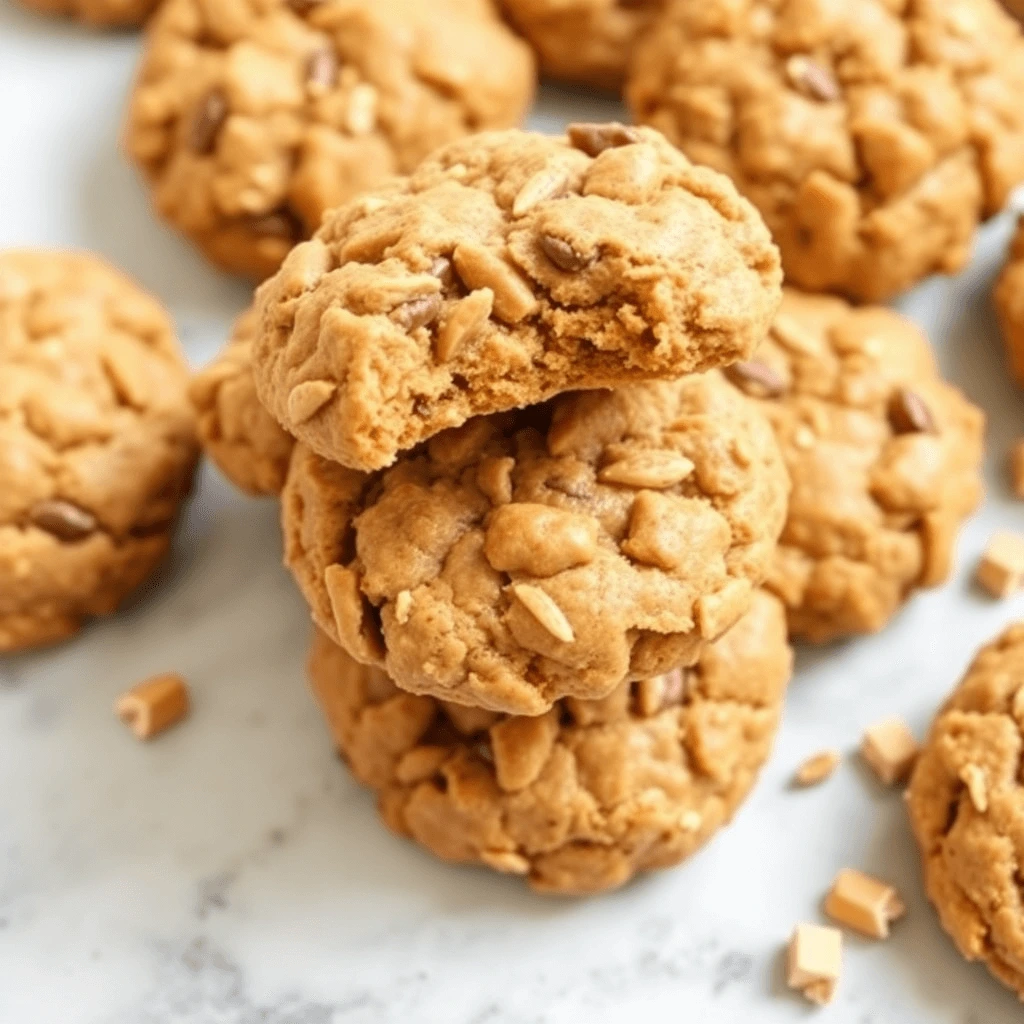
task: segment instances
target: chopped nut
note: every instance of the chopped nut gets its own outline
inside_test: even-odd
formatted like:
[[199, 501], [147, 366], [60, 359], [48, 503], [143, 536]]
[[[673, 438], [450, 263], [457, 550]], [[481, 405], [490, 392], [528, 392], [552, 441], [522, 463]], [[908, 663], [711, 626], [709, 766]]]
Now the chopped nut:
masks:
[[772, 398], [781, 396], [787, 389], [785, 380], [778, 372], [768, 365], [759, 361], [743, 361], [731, 365], [725, 368], [724, 373], [731, 382], [742, 391], [752, 397], [763, 398]]
[[395, 615], [396, 621], [400, 624], [406, 624], [409, 620], [413, 602], [412, 596], [410, 590], [402, 590], [397, 595], [395, 601]]
[[968, 764], [960, 770], [959, 777], [966, 787], [971, 801], [977, 811], [982, 814], [986, 813], [989, 805], [987, 781], [984, 770], [978, 764]]
[[539, 238], [539, 244], [542, 251], [549, 260], [562, 271], [569, 273], [574, 273], [584, 270], [595, 261], [595, 256], [581, 254], [568, 242], [555, 236], [543, 233]]
[[404, 754], [395, 769], [396, 780], [405, 785], [413, 785], [434, 776], [451, 754], [450, 748], [442, 746], [432, 746], [425, 745], [415, 747]]
[[728, 580], [718, 591], [701, 596], [696, 603], [696, 621], [701, 637], [710, 642], [718, 639], [734, 625], [750, 607], [752, 586], [747, 578]]
[[568, 174], [565, 168], [552, 165], [541, 169], [532, 175], [521, 188], [514, 199], [512, 210], [513, 216], [521, 217], [542, 202], [564, 193], [568, 184]]
[[477, 485], [481, 491], [495, 506], [507, 504], [511, 501], [513, 492], [511, 474], [515, 466], [515, 459], [511, 457], [495, 457], [487, 456], [480, 460], [476, 476]]
[[493, 292], [493, 309], [498, 318], [510, 324], [515, 324], [536, 311], [538, 302], [526, 280], [501, 255], [485, 246], [475, 243], [463, 243], [457, 247], [453, 255], [454, 265], [459, 276], [470, 290], [489, 289]]
[[495, 296], [491, 289], [485, 287], [475, 291], [454, 305], [438, 331], [435, 352], [437, 360], [442, 363], [450, 361], [459, 350], [482, 330], [492, 313]]
[[510, 589], [519, 601], [550, 634], [563, 643], [575, 643], [575, 634], [565, 614], [553, 599], [541, 588], [527, 584], [514, 584]]
[[551, 711], [541, 716], [507, 716], [490, 728], [490, 738], [498, 784], [503, 791], [512, 792], [524, 789], [538, 778], [551, 753], [559, 731], [557, 711]]
[[484, 850], [480, 856], [482, 862], [496, 871], [510, 874], [525, 875], [529, 873], [529, 862], [525, 857], [512, 851], [498, 851]]
[[864, 731], [860, 751], [863, 759], [883, 784], [889, 786], [905, 782], [913, 768], [919, 752], [919, 747], [908, 726], [901, 718], [892, 717], [874, 724]]
[[115, 712], [122, 721], [131, 728], [137, 739], [148, 739], [166, 730], [186, 716], [190, 706], [189, 691], [187, 685], [180, 675], [168, 673], [153, 677], [138, 684], [120, 696], [115, 703]]
[[639, 142], [641, 136], [637, 129], [614, 122], [603, 124], [581, 123], [570, 124], [567, 129], [567, 135], [571, 145], [593, 158], [608, 149]]
[[349, 93], [345, 124], [352, 135], [361, 136], [367, 135], [375, 129], [377, 122], [377, 90], [369, 84], [361, 83], [354, 86]]
[[638, 488], [663, 489], [676, 485], [691, 475], [695, 467], [691, 460], [677, 452], [665, 450], [648, 450], [634, 453], [612, 462], [598, 472], [598, 481]]
[[935, 423], [929, 407], [919, 395], [906, 388], [899, 388], [893, 395], [888, 408], [888, 418], [893, 429], [897, 434], [914, 433], [935, 433]]
[[890, 923], [900, 918], [906, 911], [905, 905], [893, 887], [861, 872], [853, 869], [843, 869], [836, 877], [825, 901], [825, 913], [838, 923], [873, 938], [884, 939], [888, 937]]
[[994, 597], [1005, 598], [1021, 588], [1024, 577], [1024, 536], [1000, 530], [991, 537], [979, 563], [976, 573], [977, 582]]
[[841, 762], [841, 754], [832, 748], [820, 752], [810, 757], [800, 765], [795, 775], [794, 781], [798, 786], [808, 787], [820, 784], [832, 775]]
[[339, 68], [337, 57], [332, 47], [324, 47], [317, 50], [310, 55], [306, 67], [306, 81], [311, 90], [319, 92], [324, 92], [334, 87], [337, 83]]
[[432, 293], [408, 301], [397, 307], [392, 313], [392, 319], [401, 326], [410, 332], [419, 328], [430, 325], [440, 313], [443, 301], [439, 293]]
[[287, 208], [282, 208], [273, 212], [246, 218], [245, 225], [254, 233], [262, 236], [280, 238], [296, 241], [301, 238], [304, 230], [301, 222], [294, 212]]
[[318, 380], [301, 382], [290, 391], [288, 398], [288, 415], [293, 424], [300, 424], [308, 421], [333, 397], [337, 389], [337, 385], [328, 381]]
[[196, 154], [207, 155], [213, 151], [222, 126], [227, 118], [229, 110], [227, 99], [223, 91], [215, 88], [206, 93], [199, 103], [195, 111], [189, 132], [189, 146]]
[[439, 279], [443, 288], [449, 288], [454, 284], [455, 276], [452, 261], [445, 256], [440, 256], [433, 259], [430, 268], [430, 273]]
[[804, 355], [815, 355], [821, 352], [822, 348], [821, 341], [802, 323], [795, 317], [784, 314], [779, 314], [773, 323], [771, 329], [771, 333], [782, 346], [792, 352]]
[[823, 102], [834, 102], [840, 99], [842, 95], [839, 85], [831, 72], [820, 64], [803, 55], [794, 55], [787, 60], [786, 67], [787, 75], [792, 85], [807, 96]]
[[598, 523], [593, 516], [534, 503], [511, 503], [500, 505], [492, 513], [485, 537], [484, 554], [492, 568], [500, 572], [524, 572], [536, 577], [549, 577], [570, 568], [590, 563], [596, 554]]
[[789, 944], [787, 963], [787, 983], [790, 988], [801, 990], [804, 996], [811, 1001], [823, 1005], [832, 1000], [841, 972], [842, 933], [838, 929], [810, 924], [800, 924], [795, 929]]
[[1010, 471], [1012, 491], [1017, 498], [1024, 498], [1024, 438], [1013, 445], [1010, 456]]
[[94, 515], [81, 507], [68, 501], [59, 499], [48, 499], [36, 503], [30, 510], [28, 518], [31, 524], [65, 542], [74, 542], [84, 539], [96, 531], [98, 523]]

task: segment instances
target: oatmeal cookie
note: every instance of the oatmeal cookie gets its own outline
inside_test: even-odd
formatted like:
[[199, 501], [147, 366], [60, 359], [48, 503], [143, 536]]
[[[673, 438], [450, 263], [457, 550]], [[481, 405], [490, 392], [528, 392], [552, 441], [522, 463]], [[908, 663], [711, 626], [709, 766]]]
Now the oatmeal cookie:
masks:
[[835, 291], [857, 299], [878, 301], [909, 288], [932, 272], [954, 273], [966, 263], [979, 220], [1000, 211], [1013, 187], [1024, 179], [1024, 35], [995, 0], [674, 0], [639, 46], [627, 95], [637, 119], [660, 129], [692, 158], [728, 174], [760, 210], [782, 251], [787, 281], [812, 291]]
[[197, 411], [199, 434], [204, 450], [228, 479], [241, 490], [252, 495], [278, 495], [283, 488], [294, 441], [258, 401], [252, 373], [252, 344], [256, 323], [255, 312], [251, 308], [239, 318], [227, 345], [212, 362], [194, 376], [189, 394]]
[[1011, 371], [1019, 384], [1024, 387], [1024, 216], [1019, 222], [1016, 234], [1012, 243], [1007, 263], [996, 284], [994, 298]]
[[367, 475], [325, 461], [300, 444], [295, 450], [283, 498], [286, 557], [322, 629], [358, 660], [383, 667], [398, 685], [409, 691], [514, 714], [540, 715], [562, 696], [601, 700], [623, 681], [646, 678], [694, 661], [704, 643], [716, 639], [743, 614], [770, 563], [785, 516], [788, 481], [771, 428], [757, 409], [714, 373], [676, 381], [573, 394], [520, 412], [483, 417], [437, 436], [382, 473]]
[[253, 363], [260, 398], [287, 430], [319, 454], [353, 468], [371, 470], [392, 464], [397, 453], [472, 417], [536, 403], [569, 389], [603, 387], [702, 370], [743, 358], [761, 341], [778, 306], [780, 274], [778, 255], [757, 213], [720, 174], [693, 165], [654, 131], [614, 125], [571, 125], [567, 140], [510, 130], [459, 141], [437, 152], [410, 177], [329, 214], [315, 239], [294, 249], [278, 274], [260, 288], [257, 299], [261, 320]]
[[673, 866], [694, 852], [729, 821], [750, 790], [773, 745], [792, 662], [781, 606], [771, 596], [755, 591], [750, 611], [719, 640], [705, 648], [695, 666], [636, 683], [622, 683], [603, 700], [565, 699], [539, 718], [507, 716], [402, 692], [380, 670], [356, 663], [319, 630], [310, 660], [310, 681], [341, 753], [358, 779], [378, 792], [381, 815], [391, 829], [418, 842], [446, 861], [484, 864], [499, 871], [522, 875], [537, 891], [582, 895], [621, 886], [638, 872]]
[[128, 116], [125, 145], [152, 188], [156, 209], [222, 268], [261, 279], [274, 272], [292, 245], [316, 231], [324, 212], [394, 174], [410, 172], [435, 147], [468, 133], [517, 124], [530, 106], [536, 81], [532, 54], [498, 19], [488, 0], [167, 0], [152, 20]]
[[755, 399], [772, 422], [792, 480], [789, 512], [768, 584], [786, 603], [793, 635], [818, 642], [881, 629], [913, 591], [946, 581], [959, 527], [980, 501], [984, 414], [940, 378], [928, 341], [911, 321], [883, 307], [853, 307], [841, 299], [785, 290], [781, 309], [770, 334], [754, 359], [725, 371], [736, 386]]
[[157, 6], [158, 0], [19, 0], [21, 5], [40, 14], [55, 17], [67, 17], [98, 28], [127, 28], [141, 26]]
[[110, 612], [153, 571], [168, 550], [178, 509], [189, 488], [197, 453], [194, 419], [187, 395], [188, 372], [167, 317], [159, 305], [127, 279], [92, 256], [56, 251], [7, 251], [0, 258], [0, 652], [59, 641], [78, 630], [86, 617]]
[[927, 891], [944, 927], [966, 959], [983, 961], [993, 974], [1024, 998], [1024, 900], [1020, 882], [1024, 860], [1024, 790], [1019, 770], [1024, 749], [1024, 624], [1017, 624], [980, 651], [960, 685], [939, 712], [919, 758], [908, 791], [908, 809], [922, 857]]

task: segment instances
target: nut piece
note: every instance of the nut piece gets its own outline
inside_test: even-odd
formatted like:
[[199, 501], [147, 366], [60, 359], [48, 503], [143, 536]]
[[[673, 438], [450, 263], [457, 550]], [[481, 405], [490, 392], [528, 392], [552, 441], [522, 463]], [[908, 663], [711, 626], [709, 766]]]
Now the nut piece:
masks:
[[91, 513], [70, 502], [59, 499], [48, 499], [36, 503], [29, 512], [29, 521], [35, 526], [64, 542], [74, 542], [83, 539], [93, 533], [98, 527], [97, 521]]
[[189, 710], [190, 700], [188, 687], [181, 675], [166, 673], [141, 682], [120, 696], [115, 703], [115, 713], [133, 732], [138, 739], [149, 739], [168, 729], [185, 717]]
[[541, 588], [527, 584], [514, 584], [510, 588], [517, 599], [550, 634], [563, 643], [575, 643], [575, 634], [565, 614], [553, 599]]
[[604, 123], [606, 124], [580, 123], [570, 124], [567, 129], [567, 135], [571, 145], [592, 157], [596, 157], [608, 149], [635, 143], [640, 141], [640, 134], [636, 129], [617, 122]]
[[835, 921], [871, 938], [884, 939], [888, 937], [890, 923], [902, 917], [906, 911], [905, 904], [893, 887], [855, 869], [843, 869], [836, 877], [826, 898], [824, 908], [827, 915]]
[[539, 776], [550, 755], [559, 731], [557, 711], [550, 711], [542, 716], [508, 716], [490, 728], [490, 738], [498, 784], [504, 792], [514, 792], [525, 788], [533, 783]]
[[889, 786], [905, 782], [913, 768], [919, 752], [918, 745], [905, 721], [898, 717], [892, 717], [874, 724], [864, 731], [860, 751], [863, 759], [882, 783]]
[[598, 480], [603, 483], [617, 484], [638, 489], [663, 489], [674, 486], [691, 475], [695, 467], [691, 460], [677, 452], [662, 450], [649, 450], [632, 454], [611, 463], [599, 471]]
[[467, 297], [456, 303], [440, 327], [435, 347], [435, 354], [439, 363], [449, 362], [459, 350], [476, 336], [489, 320], [493, 309], [495, 297], [494, 292], [489, 288], [482, 288], [472, 292]]
[[514, 200], [512, 211], [514, 217], [521, 217], [542, 202], [556, 197], [565, 192], [568, 184], [568, 175], [565, 167], [549, 166], [538, 171], [529, 178], [519, 191]]
[[1010, 456], [1010, 473], [1012, 492], [1016, 497], [1024, 499], [1024, 438], [1014, 444]]
[[824, 1005], [832, 1001], [841, 971], [842, 932], [835, 928], [804, 923], [797, 926], [789, 943], [787, 963], [787, 983], [790, 988], [799, 989], [807, 999], [819, 1005]]
[[297, 424], [306, 422], [319, 412], [334, 395], [337, 390], [337, 385], [331, 382], [320, 380], [312, 380], [297, 384], [291, 391], [288, 398], [288, 413], [291, 420]]
[[823, 102], [834, 102], [840, 99], [842, 95], [839, 85], [830, 71], [820, 64], [803, 55], [794, 55], [786, 62], [786, 73], [791, 83], [797, 90], [814, 99]]
[[749, 396], [757, 398], [772, 398], [781, 396], [787, 389], [785, 380], [776, 370], [762, 362], [754, 360], [735, 363], [725, 368], [724, 373], [731, 383]]
[[987, 780], [984, 771], [979, 765], [971, 763], [964, 766], [959, 773], [959, 777], [966, 787], [971, 801], [978, 813], [983, 814], [987, 812], [989, 805]]
[[891, 426], [897, 434], [912, 433], [934, 433], [936, 428], [933, 416], [929, 408], [922, 398], [914, 392], [906, 388], [900, 388], [894, 394], [889, 404], [888, 415]]
[[496, 316], [508, 324], [516, 324], [537, 310], [538, 302], [526, 280], [499, 254], [483, 245], [467, 242], [458, 246], [453, 255], [454, 265], [459, 276], [470, 290], [489, 288], [493, 293], [493, 309]]
[[808, 787], [820, 784], [832, 775], [841, 762], [841, 754], [832, 748], [813, 755], [800, 765], [794, 777], [795, 785], [802, 787]]
[[443, 303], [442, 296], [436, 292], [407, 301], [396, 308], [392, 313], [393, 320], [400, 326], [410, 332], [429, 325], [437, 318], [441, 311]]
[[227, 118], [229, 110], [226, 95], [219, 89], [215, 88], [206, 93], [197, 106], [189, 131], [189, 140], [190, 148], [199, 155], [208, 155], [213, 151], [221, 128]]
[[542, 251], [549, 261], [559, 269], [567, 273], [574, 273], [584, 270], [595, 261], [596, 256], [580, 253], [568, 242], [556, 236], [542, 233], [539, 237], [539, 245]]
[[570, 568], [591, 562], [596, 552], [598, 522], [591, 516], [533, 503], [516, 503], [499, 505], [492, 514], [485, 538], [484, 553], [492, 568], [500, 572], [524, 572], [536, 577], [549, 577]]
[[1000, 530], [991, 537], [977, 568], [976, 575], [977, 582], [994, 597], [1006, 598], [1019, 589], [1024, 581], [1024, 536]]

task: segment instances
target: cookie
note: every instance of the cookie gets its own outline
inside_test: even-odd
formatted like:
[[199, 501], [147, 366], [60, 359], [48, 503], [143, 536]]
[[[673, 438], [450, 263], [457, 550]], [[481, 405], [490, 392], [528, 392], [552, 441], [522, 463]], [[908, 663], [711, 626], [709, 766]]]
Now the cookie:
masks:
[[363, 471], [388, 466], [399, 452], [474, 416], [537, 403], [569, 389], [604, 387], [701, 370], [745, 357], [765, 335], [779, 300], [779, 258], [758, 215], [720, 174], [693, 165], [654, 131], [614, 125], [571, 125], [568, 139], [511, 131], [476, 136], [441, 149], [409, 177], [329, 214], [315, 239], [297, 247], [256, 297], [262, 323], [253, 355], [259, 397], [288, 431], [324, 457]]
[[636, 683], [619, 685], [603, 700], [564, 699], [540, 718], [507, 716], [402, 692], [380, 670], [356, 663], [318, 631], [309, 664], [311, 684], [340, 751], [359, 780], [378, 792], [381, 817], [394, 832], [420, 843], [443, 860], [484, 865], [523, 877], [538, 891], [565, 894], [595, 893], [622, 885], [639, 872], [673, 866], [690, 855], [733, 817], [769, 756], [792, 663], [781, 606], [767, 594], [755, 592], [750, 611], [717, 642], [705, 648], [695, 666]]
[[1020, 385], [1024, 387], [1024, 217], [1021, 217], [1008, 257], [1007, 264], [998, 278], [994, 293], [994, 300], [998, 315], [1011, 372]]
[[563, 396], [539, 407], [478, 419], [437, 436], [384, 472], [368, 475], [345, 469], [297, 445], [283, 496], [286, 558], [321, 628], [356, 659], [385, 668], [398, 685], [409, 691], [511, 714], [540, 715], [562, 696], [601, 700], [623, 681], [647, 678], [695, 660], [703, 644], [716, 639], [743, 614], [770, 563], [785, 516], [788, 481], [771, 428], [754, 407], [714, 373], [675, 381]]
[[244, 492], [254, 495], [278, 495], [283, 488], [294, 441], [258, 401], [252, 373], [251, 355], [256, 323], [254, 311], [250, 309], [238, 319], [227, 345], [212, 362], [194, 376], [190, 389], [190, 396], [197, 412], [199, 437], [205, 452], [232, 483]]
[[189, 489], [197, 452], [194, 419], [187, 395], [188, 372], [168, 318], [160, 306], [125, 277], [90, 255], [53, 251], [7, 251], [0, 256], [0, 652], [56, 642], [76, 632], [87, 617], [109, 613], [154, 570], [168, 550], [177, 511]]
[[760, 209], [780, 248], [788, 282], [811, 291], [834, 291], [859, 300], [878, 301], [903, 291], [933, 272], [953, 273], [966, 264], [979, 220], [1000, 211], [1013, 187], [1024, 179], [1024, 35], [996, 0], [846, 0], [674, 0], [638, 47], [626, 95], [637, 119], [660, 129], [695, 161], [725, 171]]
[[651, 23], [663, 0], [642, 0], [624, 3], [618, 0], [502, 0], [502, 5], [510, 21], [537, 51], [542, 72], [551, 78], [580, 83], [607, 90], [617, 90], [623, 82], [632, 48], [639, 34]]
[[166, 0], [151, 23], [128, 117], [125, 145], [151, 187], [156, 210], [222, 268], [261, 279], [274, 272], [292, 245], [316, 231], [324, 212], [396, 173], [408, 173], [437, 146], [471, 132], [519, 123], [531, 103], [536, 81], [532, 54], [496, 16], [488, 0], [235, 0], [225, 3]]
[[922, 858], [927, 892], [944, 926], [965, 958], [982, 961], [994, 975], [1024, 998], [1024, 917], [1019, 866], [1024, 859], [1024, 791], [1019, 770], [1024, 743], [1024, 624], [1017, 624], [980, 651], [958, 688], [939, 712], [915, 767], [907, 796], [907, 806]]
[[881, 629], [915, 590], [940, 584], [948, 578], [958, 528], [980, 501], [984, 414], [940, 378], [927, 338], [911, 321], [883, 307], [854, 307], [839, 298], [811, 295], [786, 288], [775, 326], [754, 359], [726, 371], [737, 388], [756, 400], [773, 425], [792, 480], [788, 517], [767, 583], [785, 602], [793, 635], [818, 642]]
[[143, 24], [157, 5], [158, 0], [19, 0], [21, 5], [39, 14], [56, 17], [67, 17], [95, 27], [103, 28], [136, 27]]

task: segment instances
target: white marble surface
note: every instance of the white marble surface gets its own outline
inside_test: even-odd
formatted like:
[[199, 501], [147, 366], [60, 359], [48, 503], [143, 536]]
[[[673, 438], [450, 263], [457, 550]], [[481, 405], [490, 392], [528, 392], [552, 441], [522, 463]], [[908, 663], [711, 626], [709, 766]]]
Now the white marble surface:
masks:
[[[787, 778], [804, 755], [826, 745], [854, 748], [862, 726], [889, 712], [905, 713], [919, 733], [978, 645], [1024, 609], [1024, 598], [996, 605], [971, 589], [970, 568], [994, 526], [1024, 526], [1024, 508], [1009, 501], [1000, 468], [1009, 440], [1024, 431], [1021, 400], [1006, 383], [987, 294], [1009, 229], [1006, 219], [987, 228], [972, 269], [955, 281], [930, 281], [903, 305], [931, 330], [946, 370], [991, 415], [988, 503], [962, 535], [956, 575], [945, 589], [917, 599], [884, 635], [802, 654], [775, 757], [737, 823], [690, 863], [604, 898], [575, 903], [536, 897], [514, 880], [442, 865], [378, 826], [370, 798], [345, 777], [302, 683], [308, 617], [281, 566], [275, 506], [239, 498], [207, 469], [170, 565], [131, 609], [54, 651], [0, 660], [0, 1023], [163, 1024], [371, 1024], [559, 1024], [633, 1021], [797, 1021], [813, 1012], [782, 986], [779, 951], [795, 920], [816, 917], [819, 900], [839, 866], [857, 865], [898, 883], [911, 908], [888, 945], [849, 940], [841, 994], [823, 1018], [843, 1024], [1000, 1024], [1021, 1018], [1021, 1008], [982, 969], [959, 960], [921, 894], [918, 867], [900, 799], [881, 791], [850, 758], [829, 785], [801, 794], [787, 790]], [[209, 357], [247, 297], [244, 286], [214, 273], [149, 213], [142, 190], [114, 148], [137, 43], [133, 36], [99, 36], [0, 7], [0, 245], [51, 243], [96, 248], [168, 302], [194, 362]], [[144, 674], [169, 668], [184, 672], [195, 687], [192, 720], [149, 747], [136, 744], [110, 713], [114, 695]], [[534, 124], [550, 126], [589, 103], [566, 93], [546, 92]]]

